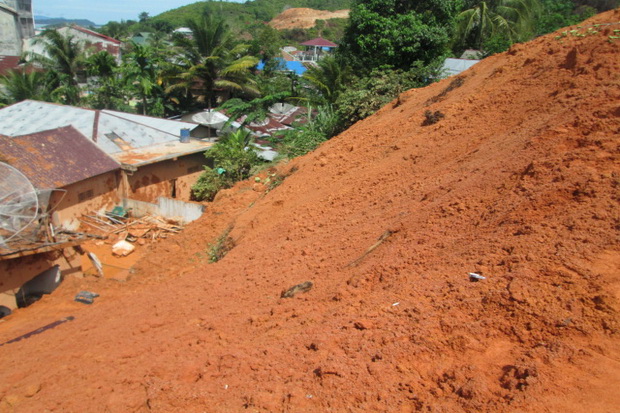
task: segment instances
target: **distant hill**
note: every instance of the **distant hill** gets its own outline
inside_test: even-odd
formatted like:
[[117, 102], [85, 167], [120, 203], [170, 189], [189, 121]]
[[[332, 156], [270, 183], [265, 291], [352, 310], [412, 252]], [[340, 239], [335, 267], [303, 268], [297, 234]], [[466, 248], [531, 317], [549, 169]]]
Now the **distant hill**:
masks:
[[297, 28], [308, 29], [315, 26], [317, 20], [342, 19], [347, 19], [349, 15], [349, 10], [326, 11], [322, 10], [316, 10], [308, 8], [290, 8], [279, 14], [270, 21], [269, 24], [276, 29], [280, 30], [285, 29], [292, 29]]
[[68, 24], [76, 24], [83, 27], [98, 26], [93, 22], [86, 19], [69, 19], [58, 17], [53, 17], [39, 16], [35, 15], [34, 18], [36, 25], [45, 25]]
[[284, 11], [290, 8], [311, 8], [317, 10], [337, 11], [350, 8], [352, 0], [255, 0], [255, 1], [244, 3], [237, 3], [214, 1], [201, 1], [168, 11], [153, 17], [153, 20], [162, 20], [167, 21], [176, 27], [184, 26], [187, 20], [201, 15], [207, 8], [211, 8], [212, 11], [220, 13], [234, 29], [242, 28], [260, 22], [268, 22]]

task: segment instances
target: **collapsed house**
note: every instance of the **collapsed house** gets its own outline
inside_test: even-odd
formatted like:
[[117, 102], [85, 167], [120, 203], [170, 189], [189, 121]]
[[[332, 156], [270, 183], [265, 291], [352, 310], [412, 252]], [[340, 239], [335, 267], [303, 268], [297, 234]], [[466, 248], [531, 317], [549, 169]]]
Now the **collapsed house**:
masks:
[[[34, 101], [23, 102], [0, 109], [0, 159], [22, 173], [36, 189], [37, 197], [46, 197], [37, 207], [37, 223], [11, 242], [0, 243], [0, 294], [7, 291], [14, 296], [17, 288], [43, 272], [56, 268], [56, 279], [79, 270], [79, 259], [71, 258], [75, 255], [74, 248], [87, 239], [78, 233], [83, 215], [103, 215], [117, 206], [132, 210], [137, 214], [142, 212], [166, 215], [164, 210], [186, 222], [193, 220], [203, 209], [202, 205], [187, 203], [191, 197], [191, 186], [202, 172], [207, 161], [203, 153], [214, 143], [207, 136], [206, 128], [195, 123], [175, 121], [106, 110], [93, 110]], [[11, 194], [10, 185], [0, 183], [0, 200]], [[40, 229], [32, 232], [33, 226]]]
[[203, 170], [203, 166], [206, 162], [204, 152], [214, 144], [207, 136], [208, 129], [196, 123], [176, 121], [107, 110], [94, 110], [29, 100], [0, 109], [0, 134], [13, 137], [64, 127], [69, 125], [93, 143], [103, 152], [117, 162], [121, 171], [116, 187], [119, 198], [148, 202], [156, 202], [159, 197], [167, 197], [182, 201], [189, 201], [191, 197], [191, 186]]
[[0, 184], [0, 264], [0, 304], [8, 308], [26, 305], [30, 299], [52, 291], [64, 276], [80, 273], [80, 252], [79, 245], [89, 239], [85, 234], [65, 230], [58, 224], [64, 220], [72, 221], [78, 212], [119, 201], [115, 186], [120, 165], [72, 127], [68, 127], [12, 138], [0, 135], [0, 152], [2, 156]]

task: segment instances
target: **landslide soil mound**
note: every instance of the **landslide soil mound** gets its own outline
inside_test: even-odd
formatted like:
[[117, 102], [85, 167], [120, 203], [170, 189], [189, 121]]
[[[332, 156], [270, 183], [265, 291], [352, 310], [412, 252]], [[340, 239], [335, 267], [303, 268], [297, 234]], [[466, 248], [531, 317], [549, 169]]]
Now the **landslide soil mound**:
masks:
[[298, 28], [304, 29], [313, 28], [316, 24], [316, 20], [325, 20], [337, 18], [348, 18], [349, 14], [349, 10], [338, 10], [333, 12], [313, 9], [309, 8], [291, 8], [281, 13], [269, 22], [269, 25], [278, 30]]
[[[158, 243], [137, 265], [128, 283], [105, 290], [91, 307], [53, 299], [16, 312], [0, 329], [1, 343], [27, 331], [37, 314], [42, 325], [48, 312], [54, 317], [74, 315], [75, 319], [40, 334], [0, 347], [0, 410], [19, 412], [48, 411], [77, 412], [326, 412], [411, 412], [611, 412], [620, 406], [620, 354], [618, 316], [620, 308], [619, 192], [620, 72], [619, 45], [620, 11], [611, 11], [572, 28], [512, 48], [507, 53], [489, 57], [460, 76], [405, 93], [371, 117], [321, 146], [317, 151], [263, 174], [261, 182], [245, 182], [220, 194], [202, 218], [173, 239]], [[210, 264], [208, 253], [220, 238], [231, 249], [219, 262]], [[283, 291], [309, 280], [313, 287], [284, 299]], [[473, 283], [467, 273], [477, 272], [487, 278]]]

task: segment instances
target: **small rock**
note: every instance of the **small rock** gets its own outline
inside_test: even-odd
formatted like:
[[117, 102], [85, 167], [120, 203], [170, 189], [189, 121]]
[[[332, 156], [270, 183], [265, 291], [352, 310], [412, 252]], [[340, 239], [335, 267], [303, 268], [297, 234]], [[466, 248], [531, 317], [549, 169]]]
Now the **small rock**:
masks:
[[29, 398], [34, 396], [36, 394], [41, 390], [41, 385], [37, 383], [36, 384], [32, 384], [26, 387], [25, 391], [24, 392], [24, 396]]
[[281, 298], [290, 298], [294, 297], [297, 293], [310, 291], [309, 290], [313, 287], [313, 283], [310, 281], [306, 281], [306, 282], [296, 285], [286, 290], [281, 293]]

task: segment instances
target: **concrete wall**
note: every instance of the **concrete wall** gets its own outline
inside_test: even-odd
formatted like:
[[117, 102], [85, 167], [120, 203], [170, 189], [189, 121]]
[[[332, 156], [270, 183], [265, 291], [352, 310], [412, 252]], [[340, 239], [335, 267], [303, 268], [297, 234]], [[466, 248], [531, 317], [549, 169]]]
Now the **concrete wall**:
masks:
[[17, 14], [9, 10], [2, 5], [0, 5], [0, 55], [15, 56], [19, 56], [22, 51], [22, 45], [21, 36], [19, 30]]
[[8, 260], [0, 261], [0, 304], [13, 309], [17, 307], [15, 295], [22, 285], [55, 265], [60, 267], [62, 277], [71, 276], [83, 277], [80, 256], [74, 248], [66, 248], [64, 250], [32, 255]]
[[111, 210], [115, 205], [119, 205], [121, 198], [118, 189], [120, 182], [120, 171], [113, 171], [64, 187], [65, 193], [58, 191], [54, 191], [50, 199], [50, 208], [54, 208], [54, 212], [52, 215], [52, 221], [55, 226], [61, 226], [69, 230], [78, 230], [80, 223], [78, 219], [82, 214], [92, 214], [92, 211], [96, 211], [103, 212], [107, 210]]
[[124, 209], [132, 209], [132, 216], [139, 217], [149, 214], [171, 218], [180, 219], [182, 223], [189, 223], [199, 218], [204, 212], [204, 205], [197, 203], [190, 203], [163, 197], [157, 197], [157, 203], [144, 202], [131, 199], [122, 199]]
[[189, 201], [191, 197], [191, 187], [196, 181], [198, 177], [204, 170], [203, 166], [207, 162], [203, 152], [195, 154], [189, 155], [177, 158], [177, 160], [169, 160], [139, 167], [137, 171], [127, 175], [127, 188], [124, 197], [141, 201], [155, 203], [159, 196], [185, 201]]

